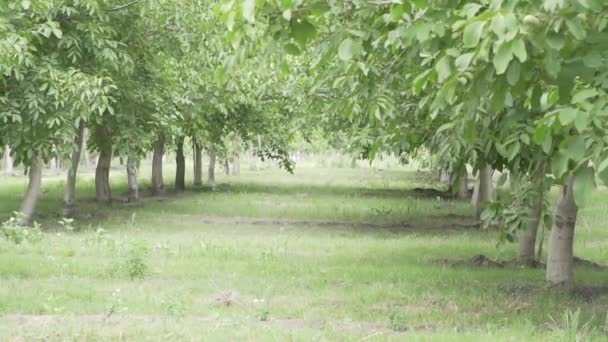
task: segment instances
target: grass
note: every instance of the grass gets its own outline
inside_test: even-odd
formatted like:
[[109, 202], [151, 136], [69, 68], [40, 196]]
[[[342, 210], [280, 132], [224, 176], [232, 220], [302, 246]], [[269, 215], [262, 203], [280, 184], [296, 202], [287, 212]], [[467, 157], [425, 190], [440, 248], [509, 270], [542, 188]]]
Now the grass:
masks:
[[[79, 185], [79, 212], [75, 222], [76, 232], [66, 231], [58, 224], [63, 183], [59, 177], [47, 176], [38, 220], [46, 230], [42, 242], [16, 245], [0, 238], [0, 340], [202, 340], [314, 340], [566, 340], [581, 338], [605, 340], [607, 331], [608, 295], [598, 289], [606, 286], [606, 273], [584, 268], [577, 270], [577, 282], [581, 290], [574, 294], [560, 294], [544, 288], [544, 271], [532, 269], [453, 266], [437, 260], [463, 260], [481, 253], [497, 259], [511, 259], [515, 254], [515, 245], [496, 245], [496, 233], [476, 229], [469, 203], [443, 200], [412, 189], [436, 186], [429, 175], [417, 171], [299, 167], [294, 176], [272, 168], [249, 172], [244, 164], [241, 178], [218, 176], [218, 185], [159, 198], [147, 198], [138, 207], [117, 202], [111, 207], [101, 207], [92, 202], [94, 191], [90, 173], [82, 173]], [[581, 210], [575, 248], [577, 256], [608, 264], [608, 232], [602, 226], [608, 216], [608, 193], [598, 190], [590, 207]], [[8, 218], [17, 207], [26, 181], [22, 178], [0, 178], [0, 218]], [[118, 168], [114, 173], [114, 193], [119, 198], [127, 191]]]

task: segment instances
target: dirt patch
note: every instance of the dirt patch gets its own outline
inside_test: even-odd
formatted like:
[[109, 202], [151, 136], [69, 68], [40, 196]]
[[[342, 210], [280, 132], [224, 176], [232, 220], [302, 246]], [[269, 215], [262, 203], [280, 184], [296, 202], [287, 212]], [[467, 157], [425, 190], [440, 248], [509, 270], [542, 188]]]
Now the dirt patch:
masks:
[[476, 255], [471, 258], [462, 260], [440, 259], [433, 262], [454, 267], [476, 267], [499, 268], [503, 268], [508, 265], [508, 262], [502, 261], [494, 260], [484, 255]]
[[575, 288], [572, 292], [573, 296], [577, 299], [581, 300], [585, 302], [590, 303], [596, 300], [600, 297], [607, 296], [608, 294], [608, 286], [581, 286]]
[[478, 222], [458, 222], [444, 223], [440, 222], [434, 223], [413, 223], [409, 222], [393, 223], [356, 222], [338, 221], [316, 220], [281, 219], [263, 218], [220, 217], [192, 215], [179, 215], [189, 217], [189, 219], [203, 224], [238, 225], [261, 226], [298, 226], [321, 227], [349, 228], [372, 229], [385, 229], [393, 231], [411, 230], [416, 231], [439, 231], [462, 230], [470, 230], [477, 229], [479, 225]]
[[608, 271], [608, 266], [599, 264], [595, 262], [577, 257], [575, 255], [574, 260], [574, 262], [575, 266], [579, 267], [583, 267], [590, 268], [594, 270], [604, 271]]
[[452, 199], [455, 197], [454, 196], [451, 192], [447, 191], [442, 191], [432, 188], [415, 188], [411, 190], [412, 194], [417, 197], [428, 198], [436, 198], [438, 197], [444, 199]]
[[[105, 326], [114, 326], [140, 324], [150, 325], [155, 324], [169, 323], [175, 320], [182, 322], [218, 325], [242, 324], [242, 322], [223, 320], [211, 317], [193, 316], [178, 317], [155, 315], [76, 315], [72, 316], [60, 315], [30, 315], [11, 314], [7, 315], [0, 315], [0, 321], [4, 323], [12, 323], [21, 326], [34, 326], [38, 327], [45, 326], [92, 325]], [[331, 328], [335, 330], [354, 333], [375, 334], [395, 334], [388, 325], [374, 322], [356, 321], [331, 321], [296, 319], [272, 319], [267, 321], [249, 321], [253, 324], [269, 324], [280, 328], [291, 329], [322, 329]], [[421, 325], [420, 327], [412, 327], [413, 331], [425, 330]]]

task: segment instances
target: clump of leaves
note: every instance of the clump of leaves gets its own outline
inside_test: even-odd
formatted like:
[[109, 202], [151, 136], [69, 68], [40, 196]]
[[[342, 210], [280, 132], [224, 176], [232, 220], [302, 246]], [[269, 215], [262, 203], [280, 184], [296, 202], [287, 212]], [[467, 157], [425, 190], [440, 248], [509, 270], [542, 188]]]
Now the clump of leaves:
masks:
[[143, 279], [146, 275], [148, 271], [148, 267], [145, 260], [149, 252], [148, 246], [143, 242], [136, 242], [132, 243], [129, 249], [126, 254], [125, 268], [126, 268], [128, 274], [132, 280], [139, 279]]
[[0, 227], [0, 236], [4, 237], [7, 240], [15, 244], [20, 244], [26, 241], [32, 243], [38, 242], [42, 240], [43, 235], [40, 229], [40, 225], [36, 222], [33, 223], [32, 227], [25, 227], [20, 224], [25, 214], [19, 212], [15, 212], [12, 217], [8, 220], [2, 223]]
[[69, 232], [73, 232], [75, 229], [73, 223], [74, 223], [74, 219], [70, 218], [65, 218], [65, 217], [58, 221], [58, 222], [63, 229]]
[[398, 311], [395, 311], [389, 316], [392, 330], [396, 332], [404, 332], [408, 330], [407, 320], [404, 314]]
[[263, 322], [265, 322], [269, 320], [269, 316], [270, 314], [268, 309], [264, 309], [260, 311], [259, 316], [259, 320]]

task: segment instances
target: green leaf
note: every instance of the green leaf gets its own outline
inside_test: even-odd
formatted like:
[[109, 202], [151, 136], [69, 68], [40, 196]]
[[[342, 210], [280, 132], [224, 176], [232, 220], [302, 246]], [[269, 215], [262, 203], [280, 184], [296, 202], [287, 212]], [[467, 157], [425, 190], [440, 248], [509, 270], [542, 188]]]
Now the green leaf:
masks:
[[566, 25], [571, 34], [578, 40], [584, 40], [586, 37], [586, 32], [583, 26], [579, 20], [575, 17], [576, 18], [566, 19]]
[[509, 64], [513, 58], [513, 54], [512, 49], [510, 43], [503, 43], [499, 47], [495, 53], [494, 57], [493, 62], [496, 72], [496, 74], [500, 75], [505, 73]]
[[485, 26], [485, 22], [475, 21], [467, 26], [464, 30], [463, 35], [464, 48], [471, 48], [475, 47], [479, 44], [484, 26]]
[[451, 76], [452, 72], [451, 66], [450, 63], [450, 58], [447, 56], [443, 56], [437, 63], [436, 67], [435, 68], [438, 74], [438, 80], [440, 83], [444, 81]]
[[362, 51], [362, 47], [361, 43], [350, 38], [346, 38], [348, 39], [343, 40], [339, 46], [338, 51], [338, 57], [344, 61], [348, 61], [359, 55]]
[[565, 174], [568, 168], [568, 158], [564, 155], [561, 153], [557, 153], [551, 160], [551, 169], [552, 173], [555, 177], [559, 179], [560, 178]]
[[550, 48], [554, 50], [561, 50], [565, 45], [565, 40], [563, 36], [559, 34], [552, 32], [550, 32], [547, 36], [545, 41]]
[[563, 142], [561, 151], [570, 159], [577, 163], [581, 161], [585, 157], [586, 147], [586, 142], [584, 137], [580, 136], [570, 136]]
[[544, 142], [548, 132], [549, 132], [549, 128], [546, 126], [540, 126], [536, 128], [535, 133], [533, 137], [533, 141], [538, 145], [540, 145]]
[[398, 21], [402, 19], [404, 14], [411, 9], [406, 8], [406, 5], [402, 4], [393, 4], [390, 9], [391, 19], [394, 21]]
[[437, 129], [436, 133], [438, 133], [451, 128], [455, 126], [455, 122], [451, 122], [444, 124]]
[[561, 71], [561, 65], [559, 60], [557, 54], [553, 53], [547, 53], [544, 58], [544, 68], [547, 73], [550, 77], [554, 79], [558, 78], [559, 75]]
[[590, 89], [584, 89], [579, 91], [575, 94], [573, 96], [571, 102], [574, 104], [579, 103], [588, 99], [596, 96], [599, 94], [597, 90], [592, 88]]
[[583, 59], [584, 64], [586, 67], [593, 68], [597, 68], [603, 66], [603, 62], [602, 57], [600, 53], [597, 49], [594, 49], [589, 52]]
[[551, 135], [547, 135], [542, 145], [542, 149], [544, 153], [549, 154], [551, 151], [553, 147], [553, 139]]
[[558, 115], [560, 122], [563, 126], [569, 125], [571, 123], [575, 120], [577, 116], [578, 110], [574, 108], [566, 108], [562, 110], [561, 110]]
[[509, 157], [508, 155], [508, 160], [511, 161], [515, 158], [520, 151], [520, 149], [521, 145], [520, 145], [519, 141], [518, 141], [511, 145], [510, 144], [509, 153], [508, 151]]
[[527, 56], [526, 47], [524, 41], [521, 39], [517, 39], [512, 42], [512, 50], [514, 55], [518, 58], [521, 63], [523, 63], [527, 60]]
[[316, 29], [311, 23], [306, 20], [292, 20], [290, 24], [291, 28], [291, 33], [295, 40], [302, 45], [304, 45], [315, 37], [316, 33]]
[[244, 19], [251, 23], [255, 23], [255, 0], [243, 0], [242, 11]]
[[301, 52], [300, 48], [296, 45], [292, 43], [289, 43], [284, 46], [285, 52], [291, 55], [300, 55], [301, 53]]
[[606, 158], [600, 163], [597, 169], [598, 172], [603, 172], [608, 166], [608, 158]]
[[549, 12], [553, 12], [557, 10], [558, 9], [564, 8], [565, 4], [565, 0], [544, 0], [543, 6], [545, 10]]
[[504, 15], [503, 17], [500, 13], [496, 14], [492, 20], [490, 28], [494, 34], [500, 38], [502, 38], [505, 34], [507, 30], [507, 26], [506, 25]]
[[456, 68], [460, 71], [465, 71], [470, 65], [475, 54], [471, 53], [466, 53], [456, 58], [455, 63]]
[[579, 133], [581, 133], [588, 127], [589, 123], [589, 118], [586, 112], [579, 112], [576, 117], [575, 121], [574, 122], [576, 128]]
[[595, 175], [593, 170], [591, 167], [585, 166], [576, 171], [575, 175], [574, 188], [573, 187], [574, 192], [575, 202], [579, 208], [583, 208], [586, 204], [588, 199], [592, 193], [595, 188]]
[[581, 5], [587, 9], [593, 10], [596, 11], [600, 11], [602, 7], [601, 8], [600, 0], [578, 0], [578, 1]]
[[507, 71], [507, 79], [508, 83], [512, 86], [516, 85], [520, 78], [521, 69], [520, 64], [515, 61], [511, 63]]

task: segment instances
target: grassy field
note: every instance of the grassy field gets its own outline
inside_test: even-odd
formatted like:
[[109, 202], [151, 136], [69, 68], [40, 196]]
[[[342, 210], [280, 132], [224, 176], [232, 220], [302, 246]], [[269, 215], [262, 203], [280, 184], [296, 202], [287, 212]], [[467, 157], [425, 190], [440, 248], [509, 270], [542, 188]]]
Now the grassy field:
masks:
[[[38, 219], [44, 230], [41, 240], [16, 245], [0, 237], [0, 341], [44, 340], [59, 341], [156, 340], [467, 340], [605, 340], [608, 333], [608, 272], [581, 267], [577, 271], [578, 290], [572, 294], [559, 294], [544, 288], [544, 270], [506, 267], [477, 266], [461, 261], [482, 253], [494, 259], [509, 260], [515, 256], [515, 245], [497, 245], [496, 232], [480, 231], [472, 216], [470, 203], [442, 199], [432, 192], [416, 189], [436, 186], [432, 176], [417, 171], [298, 167], [294, 176], [273, 168], [253, 172], [244, 167], [242, 177], [218, 176], [218, 185], [157, 198], [146, 197], [139, 206], [122, 203], [126, 189], [121, 170], [114, 170], [113, 192], [117, 199], [111, 208], [94, 204], [92, 175], [82, 173], [78, 188], [79, 206], [73, 232], [58, 225], [63, 178], [47, 175]], [[608, 192], [598, 190], [590, 206], [581, 211], [576, 239], [576, 256], [604, 264], [608, 263]], [[25, 178], [0, 178], [0, 218], [5, 221], [17, 207], [25, 186]], [[172, 177], [172, 169], [166, 169], [167, 181]]]

